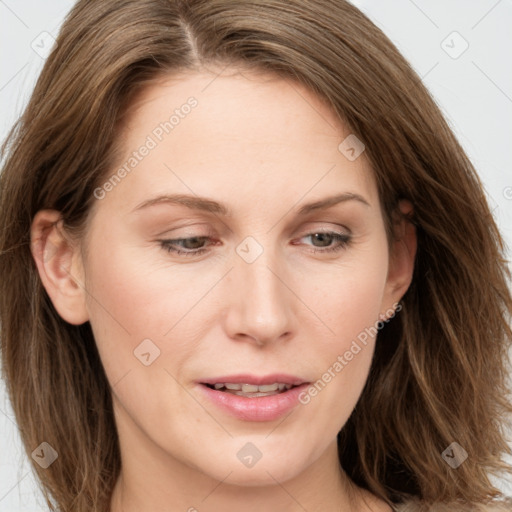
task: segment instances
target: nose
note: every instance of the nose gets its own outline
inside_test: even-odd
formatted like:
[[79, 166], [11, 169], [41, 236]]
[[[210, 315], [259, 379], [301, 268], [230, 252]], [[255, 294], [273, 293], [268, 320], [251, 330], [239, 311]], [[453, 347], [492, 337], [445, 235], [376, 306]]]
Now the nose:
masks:
[[277, 262], [270, 250], [265, 250], [253, 263], [248, 263], [241, 258], [235, 259], [235, 268], [229, 273], [225, 284], [228, 308], [225, 320], [225, 330], [231, 339], [250, 342], [261, 347], [276, 341], [283, 341], [292, 335], [292, 319], [294, 315], [294, 307], [293, 294], [289, 289], [285, 273]]

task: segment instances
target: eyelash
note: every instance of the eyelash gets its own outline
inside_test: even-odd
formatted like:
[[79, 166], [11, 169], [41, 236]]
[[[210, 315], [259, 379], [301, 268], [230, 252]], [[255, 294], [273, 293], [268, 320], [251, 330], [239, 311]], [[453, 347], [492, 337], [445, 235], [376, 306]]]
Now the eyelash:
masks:
[[[208, 236], [199, 236], [194, 237], [164, 240], [159, 240], [162, 248], [168, 252], [178, 255], [189, 256], [198, 256], [208, 251], [208, 248], [201, 248], [193, 250], [188, 250], [186, 251], [176, 248], [175, 243], [180, 242], [197, 239], [208, 239]], [[312, 232], [305, 235], [301, 238], [313, 236], [314, 234], [329, 235], [333, 236], [333, 241], [338, 241], [338, 244], [332, 247], [321, 249], [316, 248], [310, 251], [313, 253], [334, 253], [349, 246], [351, 242], [351, 237], [350, 235], [329, 231], [319, 231], [315, 232]]]

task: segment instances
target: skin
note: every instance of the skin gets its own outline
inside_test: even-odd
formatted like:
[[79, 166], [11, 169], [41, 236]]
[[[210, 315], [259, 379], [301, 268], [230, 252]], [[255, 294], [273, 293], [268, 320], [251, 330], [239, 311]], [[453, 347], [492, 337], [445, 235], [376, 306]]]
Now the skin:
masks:
[[[208, 72], [188, 72], [149, 86], [132, 106], [120, 139], [127, 159], [166, 116], [193, 95], [199, 103], [139, 164], [92, 208], [85, 238], [74, 242], [62, 228], [57, 211], [41, 209], [32, 222], [33, 254], [43, 283], [59, 315], [72, 325], [90, 322], [112, 392], [123, 465], [112, 499], [111, 512], [187, 510], [212, 511], [309, 510], [391, 511], [386, 503], [352, 484], [337, 462], [336, 436], [355, 407], [367, 378], [375, 343], [374, 337], [307, 405], [299, 405], [287, 416], [276, 421], [250, 422], [231, 417], [201, 395], [197, 379], [240, 373], [263, 375], [284, 371], [314, 383], [347, 351], [358, 334], [390, 314], [411, 283], [416, 245], [414, 226], [404, 221], [397, 225], [398, 238], [389, 250], [376, 185], [365, 152], [351, 162], [337, 148], [349, 133], [320, 99], [298, 84], [267, 75], [235, 71], [217, 76]], [[132, 212], [140, 203], [163, 193], [200, 195], [225, 204], [233, 212], [230, 218], [173, 204], [160, 204]], [[302, 205], [341, 192], [363, 195], [369, 206], [352, 199], [302, 217], [296, 213]], [[206, 246], [206, 253], [196, 256], [178, 256], [163, 249], [160, 240], [209, 236], [207, 242], [181, 246], [182, 251]], [[253, 263], [247, 263], [235, 250], [248, 235], [254, 238], [264, 251]], [[146, 367], [133, 352], [148, 337], [160, 349], [160, 356]], [[335, 252], [312, 252], [339, 245], [335, 238], [322, 242], [313, 235], [319, 231], [351, 234], [350, 244]], [[257, 447], [263, 456], [251, 469], [241, 463], [236, 454], [248, 441]], [[401, 210], [410, 211], [411, 205], [403, 200]]]

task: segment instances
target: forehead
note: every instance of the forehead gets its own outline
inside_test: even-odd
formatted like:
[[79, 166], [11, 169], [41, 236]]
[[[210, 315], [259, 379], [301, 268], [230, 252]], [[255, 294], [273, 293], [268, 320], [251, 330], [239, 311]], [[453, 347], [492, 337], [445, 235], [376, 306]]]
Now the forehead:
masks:
[[350, 160], [340, 149], [340, 143], [353, 136], [323, 100], [298, 83], [270, 74], [229, 69], [219, 74], [207, 72], [187, 72], [166, 76], [148, 86], [134, 99], [125, 117], [118, 140], [121, 151], [111, 174], [124, 166], [123, 179], [108, 196], [109, 201], [116, 200], [132, 206], [158, 191], [216, 196], [220, 199], [230, 197], [234, 206], [243, 206], [250, 197], [266, 192], [265, 199], [283, 204], [288, 199], [295, 202], [307, 192], [311, 198], [347, 188], [375, 197], [376, 191], [364, 151], [356, 160]]

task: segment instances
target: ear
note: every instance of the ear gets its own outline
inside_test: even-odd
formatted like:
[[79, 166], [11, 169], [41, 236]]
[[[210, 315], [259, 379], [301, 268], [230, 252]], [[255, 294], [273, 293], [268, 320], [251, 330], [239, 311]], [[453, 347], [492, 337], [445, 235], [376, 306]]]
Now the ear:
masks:
[[77, 244], [72, 243], [70, 237], [66, 235], [60, 213], [54, 210], [40, 210], [34, 217], [31, 227], [31, 251], [42, 283], [59, 315], [70, 324], [79, 325], [88, 321], [89, 315], [86, 306], [86, 292], [83, 283], [83, 265], [81, 255]]
[[401, 213], [394, 212], [394, 219], [393, 224], [394, 238], [391, 243], [391, 247], [388, 271], [381, 311], [381, 318], [385, 318], [389, 317], [389, 311], [395, 309], [397, 304], [406, 292], [412, 281], [414, 269], [414, 262], [417, 249], [417, 243], [416, 228], [410, 219], [413, 213], [413, 207], [410, 201], [404, 199], [400, 201], [398, 206]]

